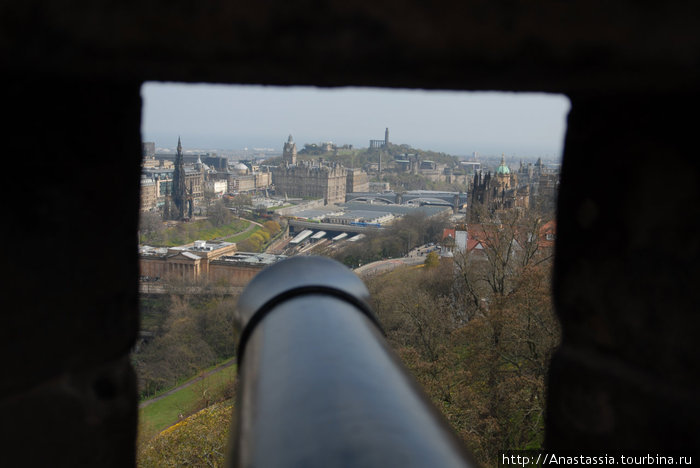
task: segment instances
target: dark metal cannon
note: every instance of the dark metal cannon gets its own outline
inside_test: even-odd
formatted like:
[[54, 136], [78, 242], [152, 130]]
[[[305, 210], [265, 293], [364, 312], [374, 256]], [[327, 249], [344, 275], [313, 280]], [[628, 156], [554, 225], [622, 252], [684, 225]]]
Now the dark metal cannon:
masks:
[[268, 268], [255, 277], [241, 296], [238, 304], [239, 362], [239, 388], [228, 459], [228, 466], [243, 467], [459, 467], [475, 465], [447, 424], [403, 367], [385, 341], [379, 324], [368, 304], [369, 294], [362, 281], [343, 265], [323, 257], [293, 257]]

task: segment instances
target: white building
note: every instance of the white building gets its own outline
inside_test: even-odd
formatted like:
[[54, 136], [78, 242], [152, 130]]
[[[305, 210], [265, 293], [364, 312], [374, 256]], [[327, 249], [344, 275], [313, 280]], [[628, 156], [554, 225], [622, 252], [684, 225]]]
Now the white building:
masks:
[[227, 190], [227, 180], [209, 180], [205, 182], [205, 191], [216, 193], [216, 197], [221, 197]]

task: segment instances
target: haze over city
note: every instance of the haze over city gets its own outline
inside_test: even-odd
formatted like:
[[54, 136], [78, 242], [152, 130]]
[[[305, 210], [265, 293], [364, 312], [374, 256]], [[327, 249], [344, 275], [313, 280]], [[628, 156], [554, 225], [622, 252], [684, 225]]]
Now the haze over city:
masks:
[[186, 148], [203, 150], [220, 149], [271, 148], [279, 150], [290, 133], [299, 144], [331, 141], [339, 145], [350, 144], [356, 147], [366, 147], [370, 139], [382, 138], [386, 127], [390, 128], [392, 142], [462, 156], [478, 152], [485, 155], [505, 153], [509, 156], [559, 158], [562, 152], [569, 102], [566, 96], [538, 93], [455, 92], [366, 88], [339, 88], [234, 86], [148, 82], [142, 86], [143, 107], [142, 135], [143, 141], [154, 141], [158, 147], [174, 148], [180, 135]]

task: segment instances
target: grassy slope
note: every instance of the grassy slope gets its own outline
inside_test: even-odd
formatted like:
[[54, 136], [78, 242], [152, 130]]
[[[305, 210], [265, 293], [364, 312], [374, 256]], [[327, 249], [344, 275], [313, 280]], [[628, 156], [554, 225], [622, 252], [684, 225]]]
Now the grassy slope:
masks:
[[151, 437], [180, 420], [181, 415], [185, 417], [219, 400], [233, 384], [236, 373], [236, 366], [232, 365], [193, 384], [161, 399], [139, 410], [139, 422], [140, 430], [146, 437]]
[[159, 468], [165, 466], [223, 466], [231, 421], [233, 406], [233, 400], [228, 400], [211, 406], [183, 420], [163, 431], [155, 437], [146, 441], [141, 438], [138, 449], [137, 468]]
[[231, 237], [224, 239], [228, 242], [233, 242], [235, 243], [240, 242], [246, 239], [251, 236], [256, 232], [263, 228], [260, 228], [262, 227], [255, 225], [250, 231], [244, 232], [243, 232], [232, 237]]
[[194, 221], [196, 222], [182, 224], [176, 227], [168, 228], [158, 238], [146, 238], [143, 235], [139, 242], [151, 245], [170, 247], [185, 244], [196, 240], [209, 240], [226, 237], [233, 236], [238, 233], [242, 233], [246, 236], [252, 234], [249, 232], [243, 232], [250, 224], [249, 220], [235, 219], [228, 224], [217, 227], [212, 226], [204, 220]]

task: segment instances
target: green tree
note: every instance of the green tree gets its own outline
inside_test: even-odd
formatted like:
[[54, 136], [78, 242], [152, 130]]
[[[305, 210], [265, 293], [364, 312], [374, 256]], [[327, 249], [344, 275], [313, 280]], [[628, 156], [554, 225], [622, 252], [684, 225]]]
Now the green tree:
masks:
[[439, 258], [438, 254], [434, 251], [431, 252], [427, 254], [424, 264], [426, 268], [433, 268], [439, 265]]
[[257, 231], [249, 237], [243, 241], [238, 244], [239, 249], [240, 251], [255, 252], [260, 252], [265, 242], [264, 235], [270, 235], [263, 231]]
[[281, 227], [279, 223], [275, 221], [271, 220], [269, 220], [264, 223], [263, 224], [265, 230], [272, 236], [276, 235], [280, 230], [281, 232]]
[[270, 234], [266, 229], [265, 231], [264, 229], [259, 231], [255, 234], [262, 238], [262, 242], [265, 243], [269, 242], [270, 238]]

